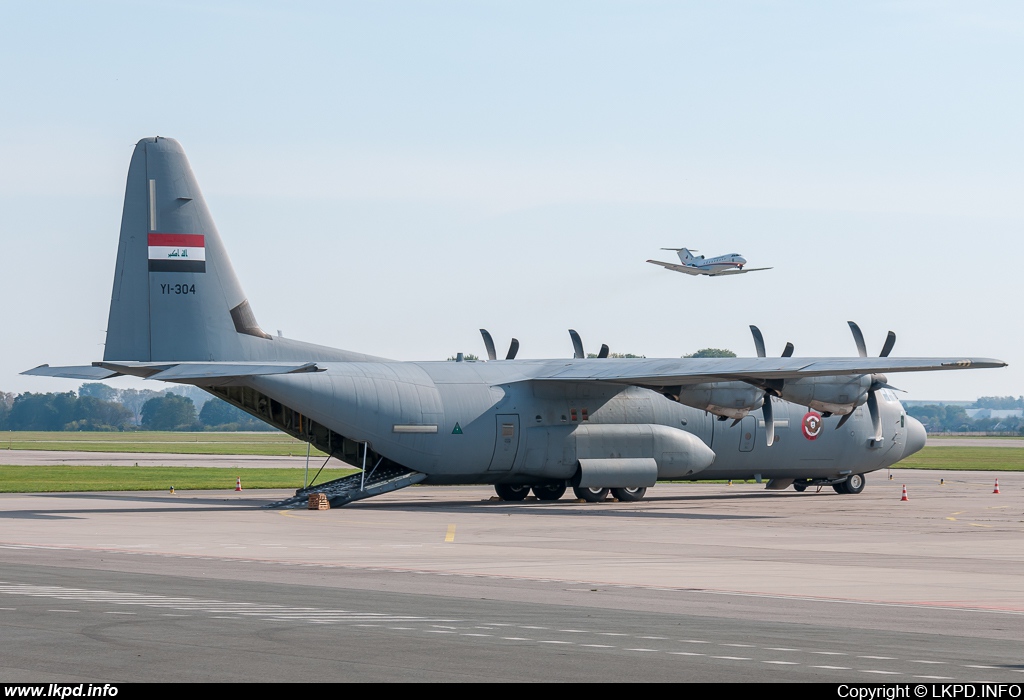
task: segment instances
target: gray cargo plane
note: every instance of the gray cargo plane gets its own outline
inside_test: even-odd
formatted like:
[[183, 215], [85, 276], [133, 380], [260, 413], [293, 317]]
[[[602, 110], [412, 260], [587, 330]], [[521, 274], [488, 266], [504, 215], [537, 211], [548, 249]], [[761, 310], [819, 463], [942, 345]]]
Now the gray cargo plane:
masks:
[[299, 507], [311, 492], [324, 492], [334, 506], [414, 484], [493, 484], [500, 498], [519, 501], [531, 491], [541, 500], [559, 499], [569, 486], [585, 501], [640, 499], [658, 480], [765, 479], [769, 489], [830, 485], [838, 493], [855, 494], [864, 488], [866, 473], [889, 466], [924, 447], [926, 433], [919, 421], [907, 416], [883, 373], [1003, 367], [1001, 360], [967, 358], [889, 358], [895, 336], [887, 338], [879, 358], [869, 358], [859, 328], [853, 325], [859, 358], [795, 358], [790, 344], [779, 358], [767, 358], [760, 331], [753, 327], [757, 358], [586, 358], [577, 334], [574, 359], [515, 360], [518, 341], [500, 361], [487, 334], [489, 362], [401, 362], [272, 336], [261, 329], [238, 281], [183, 150], [175, 140], [157, 137], [138, 142], [129, 169], [103, 360], [79, 367], [38, 367], [24, 374], [98, 380], [125, 375], [197, 386], [361, 471], [351, 476], [304, 490], [277, 506]]

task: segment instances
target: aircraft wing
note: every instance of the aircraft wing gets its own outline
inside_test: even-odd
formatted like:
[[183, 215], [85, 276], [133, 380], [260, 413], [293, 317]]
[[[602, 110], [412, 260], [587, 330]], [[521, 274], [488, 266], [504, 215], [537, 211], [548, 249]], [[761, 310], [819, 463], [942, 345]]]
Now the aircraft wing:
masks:
[[709, 276], [715, 276], [732, 275], [739, 274], [756, 271], [768, 270], [774, 268], [768, 267], [764, 268], [752, 268], [742, 269], [728, 270], [720, 272], [709, 273]]
[[617, 358], [550, 361], [532, 378], [541, 381], [596, 381], [650, 387], [669, 387], [716, 381], [748, 381], [756, 384], [766, 380], [797, 379], [804, 377], [951, 370], [973, 368], [996, 368], [1006, 366], [1006, 362], [985, 358], [891, 358], [885, 357], [849, 358], [705, 358], [637, 359]]
[[693, 266], [688, 266], [675, 263], [671, 263], [654, 260], [648, 260], [645, 262], [661, 266], [667, 269], [695, 276], [709, 273]]
[[315, 362], [268, 362], [262, 363], [240, 362], [96, 362], [92, 366], [60, 367], [41, 366], [21, 373], [27, 375], [99, 380], [124, 375], [175, 382], [192, 383], [248, 377], [323, 371]]

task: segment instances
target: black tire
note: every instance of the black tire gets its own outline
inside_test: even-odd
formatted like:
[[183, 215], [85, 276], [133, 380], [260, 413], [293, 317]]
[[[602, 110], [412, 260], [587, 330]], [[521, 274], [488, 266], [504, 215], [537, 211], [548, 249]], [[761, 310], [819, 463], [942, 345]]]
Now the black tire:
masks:
[[567, 489], [564, 483], [562, 484], [548, 484], [534, 485], [532, 488], [534, 494], [540, 501], [555, 501], [560, 499], [564, 494]]
[[836, 493], [843, 494], [848, 494], [847, 487], [847, 482], [843, 480], [843, 482], [832, 484], [832, 487]]
[[589, 502], [603, 502], [607, 497], [609, 492], [609, 488], [583, 487], [573, 487], [573, 491], [577, 498]]
[[498, 496], [504, 501], [520, 501], [524, 500], [530, 491], [531, 486], [507, 484], [496, 484], [495, 489]]
[[854, 474], [849, 477], [845, 483], [846, 485], [846, 494], [859, 494], [864, 490], [866, 483], [866, 477], [862, 474]]
[[808, 485], [806, 482], [800, 481], [795, 481], [793, 484], [793, 488], [798, 492], [804, 492]]
[[621, 502], [633, 502], [642, 500], [646, 491], [646, 487], [637, 487], [635, 488], [615, 488], [611, 490], [613, 496]]

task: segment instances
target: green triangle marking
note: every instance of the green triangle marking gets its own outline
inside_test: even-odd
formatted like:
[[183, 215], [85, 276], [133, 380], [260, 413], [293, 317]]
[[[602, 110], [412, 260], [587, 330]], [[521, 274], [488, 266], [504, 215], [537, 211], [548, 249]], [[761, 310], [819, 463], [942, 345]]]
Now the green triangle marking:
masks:
[[463, 434], [463, 432], [458, 422], [457, 422], [451, 434], [455, 434], [459, 435]]

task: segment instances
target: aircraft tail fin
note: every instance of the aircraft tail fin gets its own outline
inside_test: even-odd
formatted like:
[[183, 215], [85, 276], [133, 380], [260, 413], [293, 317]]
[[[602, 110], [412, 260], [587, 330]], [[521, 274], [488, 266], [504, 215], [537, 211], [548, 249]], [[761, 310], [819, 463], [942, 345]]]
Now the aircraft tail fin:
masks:
[[128, 174], [104, 355], [104, 361], [212, 361], [249, 360], [265, 354], [257, 345], [271, 341], [271, 337], [261, 330], [241, 288], [182, 147], [173, 139], [157, 137], [141, 139], [135, 147]]

